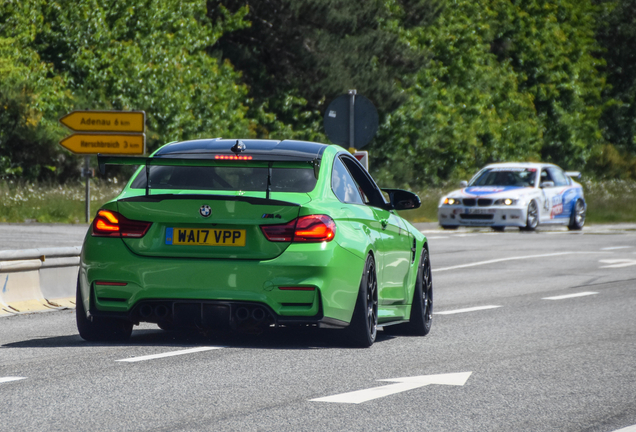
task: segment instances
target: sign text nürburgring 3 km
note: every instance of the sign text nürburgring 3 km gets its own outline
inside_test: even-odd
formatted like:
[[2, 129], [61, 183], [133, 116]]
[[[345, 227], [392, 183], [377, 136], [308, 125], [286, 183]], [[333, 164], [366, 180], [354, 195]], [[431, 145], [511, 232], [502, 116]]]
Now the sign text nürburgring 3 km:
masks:
[[145, 155], [145, 111], [74, 111], [60, 119], [61, 123], [76, 132], [60, 141], [60, 145], [74, 153], [87, 155], [98, 154], [125, 155]]

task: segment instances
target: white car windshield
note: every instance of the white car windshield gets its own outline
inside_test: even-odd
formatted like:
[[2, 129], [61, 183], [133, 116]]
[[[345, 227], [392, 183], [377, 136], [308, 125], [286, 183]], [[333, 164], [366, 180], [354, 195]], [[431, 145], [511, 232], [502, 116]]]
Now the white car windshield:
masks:
[[537, 170], [534, 168], [491, 168], [485, 170], [470, 182], [469, 186], [507, 186], [530, 187], [534, 188]]

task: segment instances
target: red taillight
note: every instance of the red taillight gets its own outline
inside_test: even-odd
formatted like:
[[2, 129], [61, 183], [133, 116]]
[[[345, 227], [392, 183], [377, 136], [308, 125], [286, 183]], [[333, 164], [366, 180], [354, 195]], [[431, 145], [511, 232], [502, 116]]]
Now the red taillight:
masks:
[[124, 237], [140, 238], [145, 235], [152, 223], [143, 221], [129, 220], [117, 212], [109, 210], [99, 210], [92, 224], [92, 236]]
[[216, 155], [215, 158], [217, 160], [252, 160], [253, 158], [252, 156], [242, 155], [244, 156], [238, 155]]
[[274, 242], [317, 242], [330, 241], [335, 237], [336, 227], [335, 222], [329, 216], [323, 215], [308, 215], [293, 220], [288, 223], [279, 225], [262, 225], [261, 229], [268, 240]]

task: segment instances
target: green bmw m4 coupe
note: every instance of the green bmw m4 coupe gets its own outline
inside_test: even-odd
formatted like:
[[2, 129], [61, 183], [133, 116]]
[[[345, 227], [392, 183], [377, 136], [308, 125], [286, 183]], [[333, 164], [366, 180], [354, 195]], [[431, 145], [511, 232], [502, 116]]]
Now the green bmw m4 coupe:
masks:
[[90, 341], [129, 339], [133, 326], [142, 322], [155, 323], [164, 330], [187, 328], [250, 331], [279, 326], [315, 326], [323, 328], [341, 328], [353, 346], [366, 347], [373, 345], [379, 326], [388, 332], [426, 335], [431, 328], [433, 291], [427, 238], [395, 212], [420, 207], [420, 197], [406, 190], [380, 189], [362, 165], [347, 151], [339, 146], [299, 141], [204, 139], [166, 144], [149, 157], [98, 156], [101, 171], [108, 163], [140, 166], [119, 196], [100, 208], [84, 240], [78, 277], [76, 319], [80, 337]]

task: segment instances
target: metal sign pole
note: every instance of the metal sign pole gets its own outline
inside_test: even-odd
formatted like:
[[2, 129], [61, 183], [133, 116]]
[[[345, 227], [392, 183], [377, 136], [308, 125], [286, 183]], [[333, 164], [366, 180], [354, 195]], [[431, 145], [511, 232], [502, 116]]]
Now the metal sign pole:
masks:
[[84, 170], [83, 174], [85, 178], [86, 184], [85, 199], [86, 197], [85, 210], [85, 215], [86, 223], [90, 222], [89, 221], [90, 215], [90, 173], [89, 175], [90, 169], [90, 157], [86, 155], [85, 159], [85, 163]]
[[355, 105], [356, 89], [348, 90], [349, 100], [350, 98], [349, 109], [349, 147], [354, 149], [355, 145], [355, 132], [354, 128], [355, 124]]

